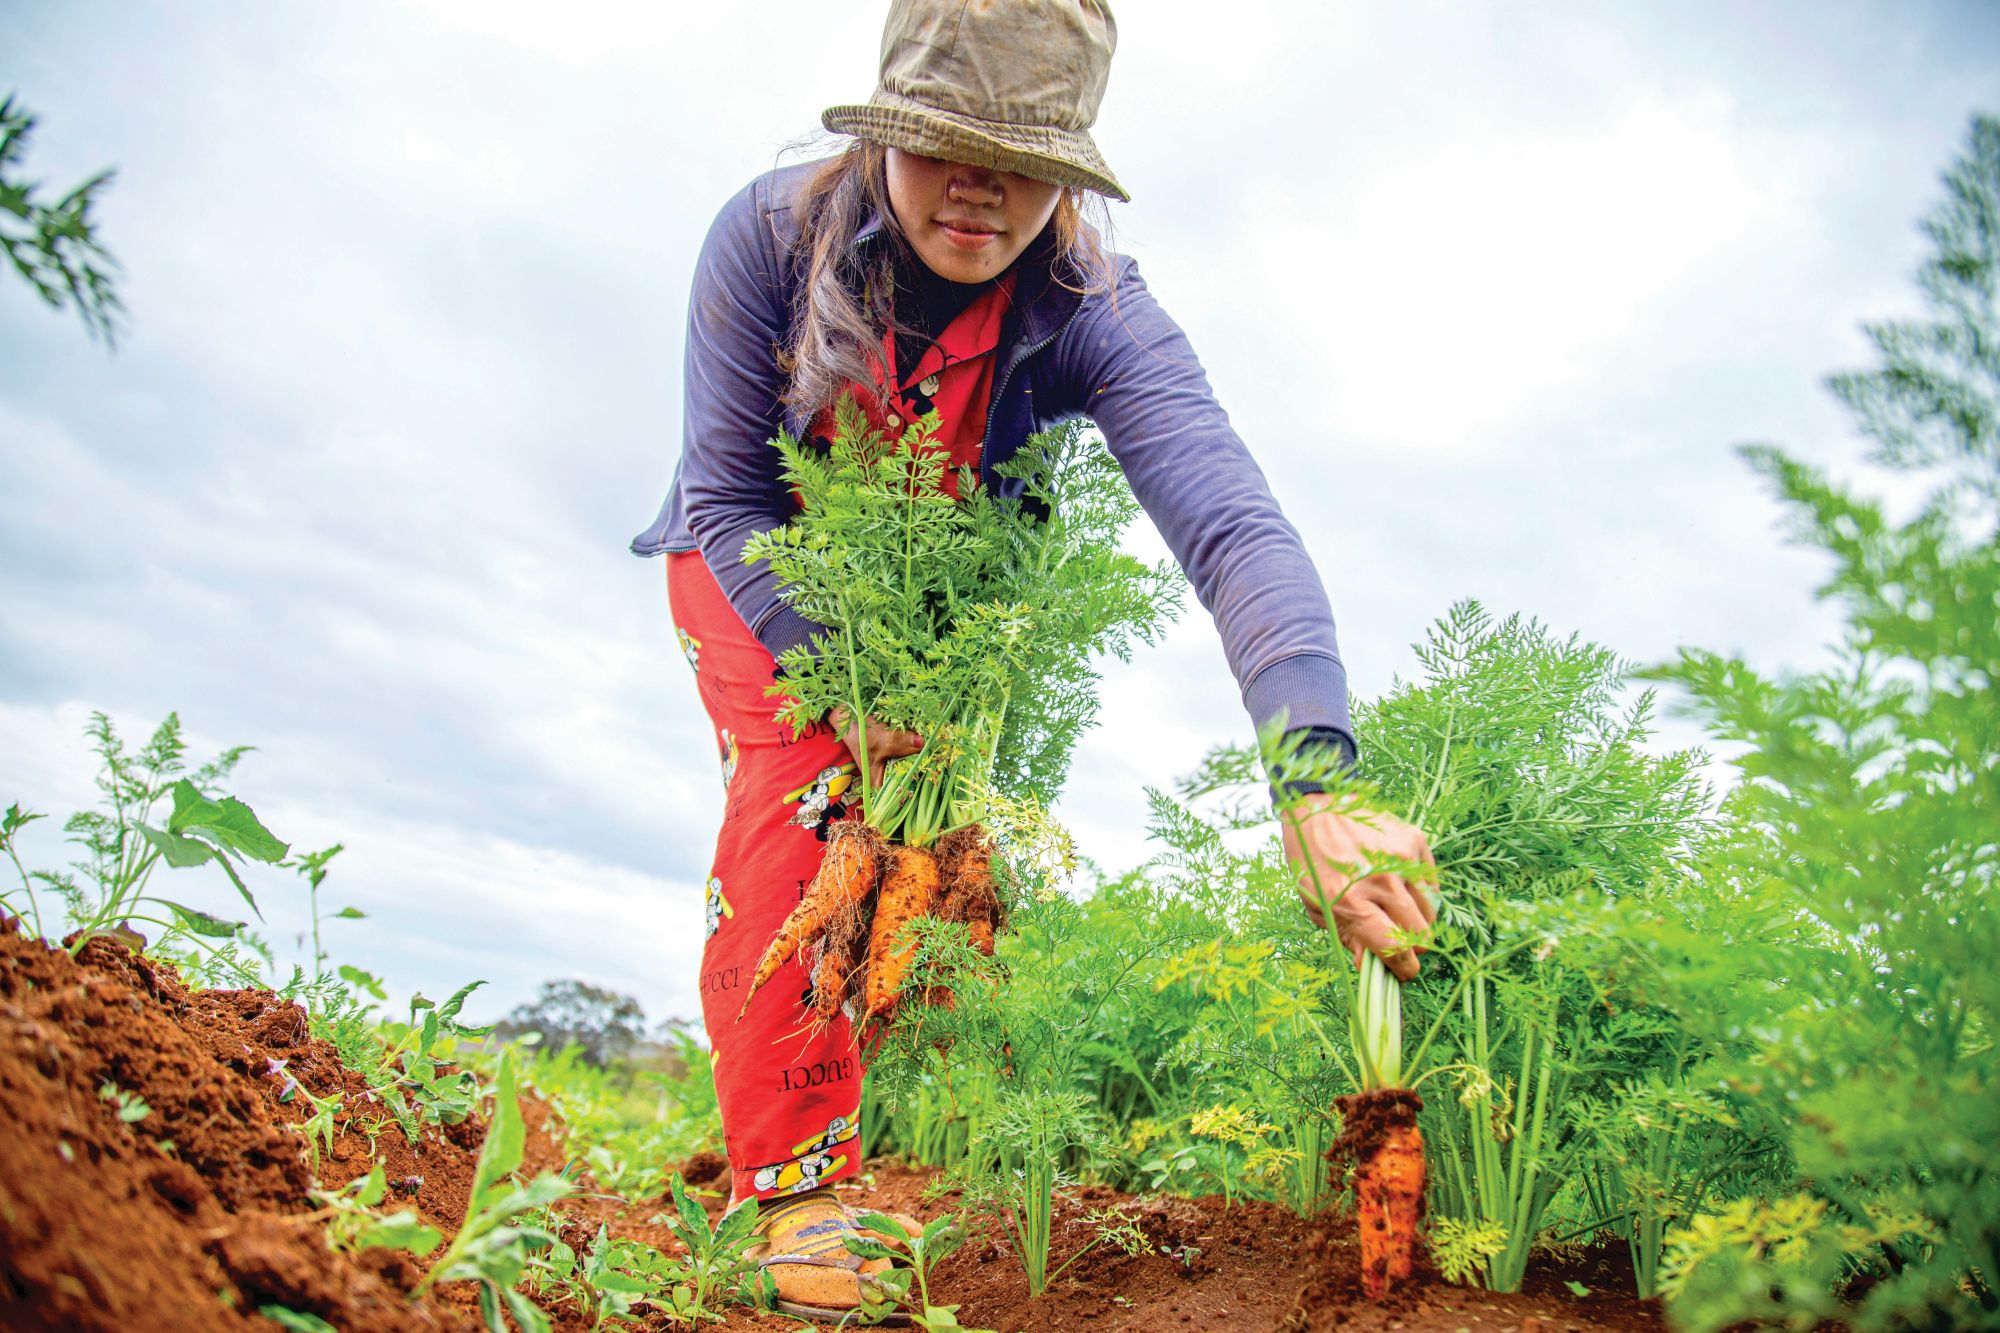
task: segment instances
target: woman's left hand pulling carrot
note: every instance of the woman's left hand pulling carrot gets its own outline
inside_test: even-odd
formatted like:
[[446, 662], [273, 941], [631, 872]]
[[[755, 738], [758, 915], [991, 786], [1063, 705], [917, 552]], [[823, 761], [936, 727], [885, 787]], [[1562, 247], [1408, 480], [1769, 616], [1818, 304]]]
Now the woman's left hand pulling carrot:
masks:
[[[879, 786], [884, 779], [887, 760], [916, 754], [924, 747], [924, 738], [915, 732], [890, 728], [870, 717], [867, 721], [865, 760], [869, 767], [869, 787]], [[835, 708], [828, 716], [828, 721], [838, 731], [857, 764], [864, 762], [864, 750], [860, 727], [852, 721], [849, 709]]]

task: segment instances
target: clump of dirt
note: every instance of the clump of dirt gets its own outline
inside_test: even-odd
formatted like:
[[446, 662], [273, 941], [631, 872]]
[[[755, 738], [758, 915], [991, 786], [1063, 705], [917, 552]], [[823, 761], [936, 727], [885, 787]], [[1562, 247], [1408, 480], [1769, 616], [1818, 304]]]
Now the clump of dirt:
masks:
[[190, 993], [172, 972], [103, 937], [87, 943], [76, 959], [25, 936], [8, 920], [0, 923], [0, 1121], [9, 1127], [0, 1137], [0, 1325], [16, 1330], [128, 1330], [140, 1327], [269, 1330], [257, 1307], [274, 1303], [317, 1315], [345, 1330], [424, 1330], [468, 1327], [461, 1317], [432, 1303], [411, 1305], [376, 1267], [328, 1252], [321, 1230], [304, 1219], [312, 1175], [271, 1071], [288, 1050], [319, 1058], [290, 1019], [242, 1005], [239, 992]]
[[1335, 1103], [1341, 1114], [1342, 1130], [1325, 1155], [1337, 1171], [1341, 1164], [1366, 1160], [1397, 1130], [1414, 1127], [1423, 1105], [1420, 1095], [1408, 1089], [1378, 1089], [1336, 1098]]
[[732, 1169], [725, 1156], [718, 1152], [705, 1150], [692, 1154], [674, 1168], [691, 1189], [704, 1190], [718, 1190], [726, 1198], [731, 1192], [733, 1176]]

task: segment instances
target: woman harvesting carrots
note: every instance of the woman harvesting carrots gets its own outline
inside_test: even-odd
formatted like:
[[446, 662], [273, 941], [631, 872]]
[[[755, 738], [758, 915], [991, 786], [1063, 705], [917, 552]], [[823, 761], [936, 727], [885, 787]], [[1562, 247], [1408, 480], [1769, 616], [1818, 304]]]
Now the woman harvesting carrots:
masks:
[[[712, 873], [702, 991], [736, 1196], [765, 1199], [763, 1257], [787, 1310], [837, 1316], [859, 1304], [865, 1264], [844, 1249], [855, 1223], [827, 1186], [856, 1170], [862, 1054], [846, 1014], [818, 1005], [812, 968], [794, 941], [748, 996], [780, 930], [799, 937], [868, 873], [885, 873], [898, 850], [848, 827], [862, 792], [880, 786], [888, 761], [917, 753], [925, 737], [834, 714], [795, 733], [766, 695], [780, 654], [810, 643], [817, 628], [780, 598], [769, 564], [744, 562], [745, 546], [791, 519], [797, 507], [769, 441], [783, 431], [806, 441], [831, 435], [835, 403], [847, 393], [887, 435], [934, 412], [936, 447], [985, 486], [1032, 433], [1066, 417], [1094, 418], [1134, 490], [1215, 619], [1252, 720], [1280, 719], [1318, 745], [1354, 754], [1331, 608], [1310, 559], [1214, 396], [1185, 336], [1153, 299], [1130, 259], [1105, 251], [1082, 213], [1086, 195], [1127, 198], [1090, 137], [1115, 41], [1115, 22], [1102, 0], [894, 0], [883, 38], [880, 86], [868, 103], [828, 109], [824, 127], [854, 137], [836, 157], [760, 175], [722, 208], [697, 262], [686, 341], [684, 450], [665, 506], [633, 550], [665, 554], [672, 613], [725, 761], [726, 808]], [[1305, 793], [1305, 816], [1287, 821], [1286, 842], [1313, 919], [1332, 922], [1356, 958], [1374, 951], [1404, 980], [1418, 969], [1394, 932], [1422, 933], [1433, 917], [1427, 899], [1397, 875], [1345, 875], [1370, 853], [1413, 862], [1429, 858], [1421, 832], [1386, 815], [1361, 822]]]

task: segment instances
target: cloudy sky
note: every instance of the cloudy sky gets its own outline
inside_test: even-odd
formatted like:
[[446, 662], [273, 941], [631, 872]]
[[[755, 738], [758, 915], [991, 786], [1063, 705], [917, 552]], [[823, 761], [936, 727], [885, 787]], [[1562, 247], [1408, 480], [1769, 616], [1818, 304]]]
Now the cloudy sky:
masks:
[[[344, 841], [328, 894], [371, 915], [339, 926], [334, 949], [408, 993], [488, 977], [488, 1017], [555, 977], [578, 975], [637, 994], [653, 1016], [695, 1015], [700, 892], [721, 803], [713, 740], [670, 632], [661, 568], [624, 550], [658, 505], [679, 445], [681, 329], [693, 256], [717, 205], [753, 174], [798, 153], [821, 108], [871, 89], [883, 0], [742, 0], [726, 5], [507, 0], [85, 3], [0, 7], [0, 80], [43, 115], [28, 167], [58, 187], [115, 163], [102, 230], [125, 265], [132, 328], [116, 355], [0, 282], [0, 798], [62, 815], [90, 799], [86, 716], [102, 708], [135, 735], [176, 709], [202, 749], [253, 743], [235, 787], [281, 836], [307, 848]], [[1536, 4], [1127, 0], [1098, 141], [1136, 200], [1113, 213], [1114, 234], [1183, 325], [1327, 577], [1356, 694], [1376, 694], [1412, 665], [1407, 645], [1456, 598], [1527, 612], [1647, 661], [1686, 643], [1744, 652], [1763, 665], [1810, 662], [1831, 621], [1809, 598], [1817, 564], [1779, 542], [1776, 511], [1730, 453], [1736, 442], [1771, 439], [1846, 471], [1861, 452], [1819, 379], [1864, 357], [1857, 321], [1909, 309], [1919, 217], [1974, 108], [2000, 108], [2000, 9], [1986, 3]], [[1085, 749], [1065, 812], [1091, 855], [1114, 866], [1143, 856], [1142, 793], [1248, 729], [1209, 622], [1197, 607], [1162, 648], [1107, 674], [1105, 726]], [[281, 952], [292, 950], [303, 898], [288, 875], [256, 877]], [[180, 872], [187, 899], [226, 908], [227, 888], [204, 872]], [[32, 862], [64, 858], [54, 820], [25, 839]]]

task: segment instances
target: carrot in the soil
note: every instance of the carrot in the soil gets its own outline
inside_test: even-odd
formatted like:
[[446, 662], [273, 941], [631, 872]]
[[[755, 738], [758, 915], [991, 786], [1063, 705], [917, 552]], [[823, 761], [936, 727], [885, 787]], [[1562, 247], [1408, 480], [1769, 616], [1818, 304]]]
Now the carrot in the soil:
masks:
[[1411, 1277], [1425, 1182], [1423, 1141], [1415, 1119], [1422, 1103], [1416, 1093], [1402, 1089], [1381, 1089], [1338, 1099], [1344, 1118], [1343, 1132], [1333, 1151], [1354, 1156], [1354, 1182], [1364, 1293], [1372, 1300], [1380, 1300], [1399, 1282]]
[[914, 943], [895, 944], [907, 923], [932, 911], [937, 906], [940, 886], [940, 868], [934, 856], [926, 849], [895, 845], [888, 848], [869, 937], [864, 1024], [886, 1016], [894, 1004], [916, 948]]
[[1415, 1123], [1391, 1129], [1374, 1156], [1357, 1171], [1355, 1186], [1359, 1210], [1364, 1292], [1372, 1299], [1380, 1300], [1392, 1286], [1411, 1277], [1418, 1220], [1422, 1201], [1425, 1167], [1421, 1134]]
[[739, 1014], [739, 1021], [757, 991], [811, 939], [822, 931], [837, 912], [861, 901], [875, 887], [883, 842], [879, 831], [858, 820], [843, 820], [833, 825], [820, 866], [800, 902], [779, 929], [759, 963]]

